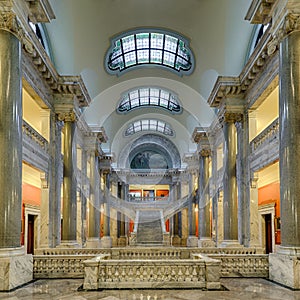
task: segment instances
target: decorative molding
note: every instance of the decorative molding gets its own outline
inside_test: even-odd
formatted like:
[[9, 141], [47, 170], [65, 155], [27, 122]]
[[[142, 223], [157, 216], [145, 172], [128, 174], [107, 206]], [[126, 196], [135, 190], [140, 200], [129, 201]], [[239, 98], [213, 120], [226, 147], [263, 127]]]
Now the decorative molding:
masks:
[[239, 122], [241, 122], [243, 119], [243, 115], [242, 113], [232, 112], [224, 112], [223, 117], [223, 122], [229, 123], [234, 122], [234, 123]]
[[34, 23], [38, 22], [42, 22], [44, 23], [49, 22], [53, 19], [55, 19], [55, 16], [50, 4], [48, 0], [25, 0], [28, 4], [30, 12], [30, 20]]
[[266, 24], [270, 22], [272, 17], [271, 14], [272, 10], [275, 0], [255, 0], [253, 1], [252, 1], [251, 5], [246, 15], [245, 19], [249, 21], [253, 24]]
[[60, 121], [69, 122], [75, 122], [77, 120], [77, 116], [76, 116], [75, 112], [71, 111], [69, 112], [59, 112], [57, 113], [58, 117], [59, 122]]
[[16, 14], [11, 11], [1, 11], [0, 14], [0, 29], [5, 30], [10, 32], [14, 35], [21, 41], [25, 40], [25, 34], [19, 21], [16, 15]]
[[211, 156], [211, 152], [212, 153], [210, 149], [202, 149], [201, 151], [200, 149], [199, 155], [202, 157], [207, 157]]

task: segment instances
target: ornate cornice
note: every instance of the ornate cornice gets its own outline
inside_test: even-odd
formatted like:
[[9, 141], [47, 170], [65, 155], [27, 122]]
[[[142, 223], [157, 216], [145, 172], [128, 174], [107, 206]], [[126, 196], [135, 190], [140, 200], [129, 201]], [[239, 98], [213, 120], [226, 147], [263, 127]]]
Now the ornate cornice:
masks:
[[50, 4], [48, 0], [25, 0], [28, 4], [28, 5], [30, 12], [30, 20], [35, 23], [36, 22], [41, 22], [46, 23], [44, 22], [49, 22], [53, 19], [55, 19], [55, 16]]
[[253, 24], [266, 24], [270, 22], [272, 17], [271, 13], [275, 0], [253, 0], [249, 9], [246, 15], [245, 20], [249, 21]]
[[196, 127], [193, 132], [192, 137], [193, 142], [197, 143], [197, 144], [199, 143], [201, 139], [206, 138], [208, 135], [207, 130], [202, 129], [204, 128]]

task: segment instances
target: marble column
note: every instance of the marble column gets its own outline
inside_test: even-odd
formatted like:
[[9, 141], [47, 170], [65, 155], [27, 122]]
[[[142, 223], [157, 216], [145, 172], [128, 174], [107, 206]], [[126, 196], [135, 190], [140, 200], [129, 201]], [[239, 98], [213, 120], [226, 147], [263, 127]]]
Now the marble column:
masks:
[[0, 149], [0, 182], [1, 190], [0, 213], [0, 248], [11, 248], [20, 247], [21, 219], [22, 191], [22, 107], [21, 84], [21, 49], [20, 42], [17, 37], [10, 32], [6, 31], [0, 29], [0, 120], [1, 124], [0, 139], [1, 146]]
[[224, 171], [223, 186], [224, 194], [223, 205], [224, 235], [224, 239], [221, 245], [223, 247], [237, 247], [241, 245], [238, 241], [238, 218], [237, 197], [238, 199], [237, 190], [236, 164], [237, 146], [237, 134], [236, 129], [235, 122], [240, 121], [241, 115], [234, 113], [225, 113], [224, 118], [223, 130], [225, 142], [224, 145]]
[[211, 153], [210, 149], [202, 149], [200, 152], [200, 162], [199, 175], [198, 194], [199, 192], [198, 199], [199, 199], [198, 210], [199, 217], [198, 218], [198, 230], [199, 234], [198, 245], [200, 247], [211, 247], [216, 246], [212, 240], [211, 235], [211, 221], [210, 204], [209, 181], [209, 161]]
[[[179, 235], [179, 213], [175, 213], [173, 216], [173, 235], [171, 240], [171, 244], [174, 246], [180, 246], [181, 244], [181, 239]], [[177, 201], [179, 198], [179, 192], [178, 187], [179, 183], [176, 183], [172, 185], [172, 191], [173, 201]]]
[[[120, 236], [118, 240], [118, 245], [121, 246], [126, 246], [127, 244], [127, 239], [125, 229], [125, 217], [124, 213], [121, 212], [120, 215]], [[120, 198], [124, 201], [125, 201], [126, 193], [126, 185], [123, 181], [121, 185]]]
[[76, 238], [77, 206], [77, 197], [76, 193], [77, 189], [76, 180], [76, 161], [75, 132], [75, 115], [72, 111], [71, 113], [63, 113], [64, 129], [64, 148], [63, 171], [63, 218], [62, 241], [62, 246], [70, 247], [77, 246]]
[[93, 248], [100, 247], [100, 219], [99, 198], [99, 193], [96, 191], [100, 188], [97, 183], [98, 167], [98, 159], [96, 155], [96, 150], [91, 150], [89, 155], [90, 159], [90, 195], [88, 205], [88, 233], [87, 246]]
[[22, 87], [21, 78], [21, 44], [16, 34], [22, 31], [13, 12], [1, 12], [0, 13], [0, 123], [1, 128], [0, 133], [0, 155], [1, 159], [0, 164], [0, 183], [1, 189], [0, 214], [0, 291], [8, 291], [32, 280], [33, 276], [33, 271], [32, 255], [24, 255], [24, 248], [20, 246], [21, 224], [22, 190], [22, 98], [21, 91]]
[[300, 109], [300, 24], [294, 20], [299, 20], [299, 15], [293, 15], [289, 14], [283, 22], [283, 32], [288, 33], [280, 43], [279, 92], [279, 130], [280, 145], [279, 149], [280, 181], [281, 241], [281, 246], [277, 249], [277, 253], [269, 254], [269, 274], [270, 279], [295, 289], [300, 289], [300, 266], [299, 262], [300, 254], [300, 186], [299, 182], [300, 166], [300, 138], [299, 133]]
[[112, 246], [112, 240], [110, 234], [110, 207], [109, 203], [110, 189], [110, 173], [105, 171], [104, 176], [104, 186], [105, 184], [104, 198], [103, 209], [104, 207], [103, 216], [104, 220], [103, 225], [103, 236], [101, 240], [101, 246], [104, 248], [111, 248]]
[[62, 136], [63, 122], [58, 119], [58, 115], [54, 112], [50, 112], [50, 130], [49, 151], [52, 162], [50, 166], [49, 175], [49, 199], [52, 199], [49, 202], [49, 247], [55, 247], [61, 244], [61, 189], [63, 178], [63, 172], [62, 149]]
[[196, 197], [193, 184], [193, 175], [189, 173], [189, 196], [188, 215], [188, 225], [189, 235], [187, 241], [187, 246], [190, 247], [197, 247], [198, 245], [198, 239], [196, 236], [196, 224], [195, 209], [195, 205]]

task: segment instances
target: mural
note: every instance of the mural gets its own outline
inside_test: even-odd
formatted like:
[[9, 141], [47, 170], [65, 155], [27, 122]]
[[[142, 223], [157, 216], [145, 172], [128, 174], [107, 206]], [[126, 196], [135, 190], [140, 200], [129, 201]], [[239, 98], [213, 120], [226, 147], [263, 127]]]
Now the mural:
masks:
[[164, 156], [154, 151], [144, 151], [136, 154], [132, 160], [130, 166], [131, 169], [168, 169], [168, 165], [167, 161]]

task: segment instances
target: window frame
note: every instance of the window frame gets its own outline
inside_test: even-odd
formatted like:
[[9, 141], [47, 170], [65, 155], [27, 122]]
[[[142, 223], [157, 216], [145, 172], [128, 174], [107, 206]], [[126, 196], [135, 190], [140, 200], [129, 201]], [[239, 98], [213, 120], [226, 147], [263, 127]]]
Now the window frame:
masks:
[[[180, 76], [186, 75], [190, 75], [194, 71], [195, 65], [195, 57], [192, 50], [189, 45], [189, 40], [183, 36], [177, 33], [172, 31], [155, 28], [140, 28], [142, 29], [130, 30], [125, 32], [112, 38], [109, 49], [106, 53], [104, 62], [106, 71], [112, 75], [121, 75], [131, 70], [142, 68], [149, 68], [158, 67], [176, 74]], [[117, 57], [120, 58], [121, 56], [124, 67], [120, 69], [120, 65], [114, 69], [109, 68], [110, 58], [117, 46], [118, 41], [120, 43], [120, 47], [124, 47], [122, 45], [123, 38], [124, 39], [131, 36], [134, 36], [134, 42], [135, 46], [129, 52], [125, 52], [121, 49]], [[151, 54], [148, 57], [148, 62], [138, 63], [138, 50], [143, 51], [147, 51], [151, 53], [151, 51], [162, 51], [161, 62], [159, 63], [151, 61]], [[181, 57], [178, 52], [179, 52], [179, 44], [182, 43], [183, 48], [186, 52], [189, 57], [188, 61], [190, 65], [188, 69], [186, 70], [181, 67], [178, 69], [176, 69], [176, 61], [178, 57]], [[148, 47], [144, 48], [137, 48], [137, 42], [136, 35], [143, 33], [149, 34], [149, 38]], [[157, 34], [163, 35], [163, 48], [151, 48], [151, 34]], [[170, 50], [165, 49], [165, 42], [166, 36], [170, 36], [172, 38], [177, 39], [177, 47], [175, 53]], [[168, 65], [164, 63], [164, 53], [168, 53], [175, 56], [173, 66]], [[130, 54], [134, 53], [135, 63], [125, 66], [125, 55]]]

